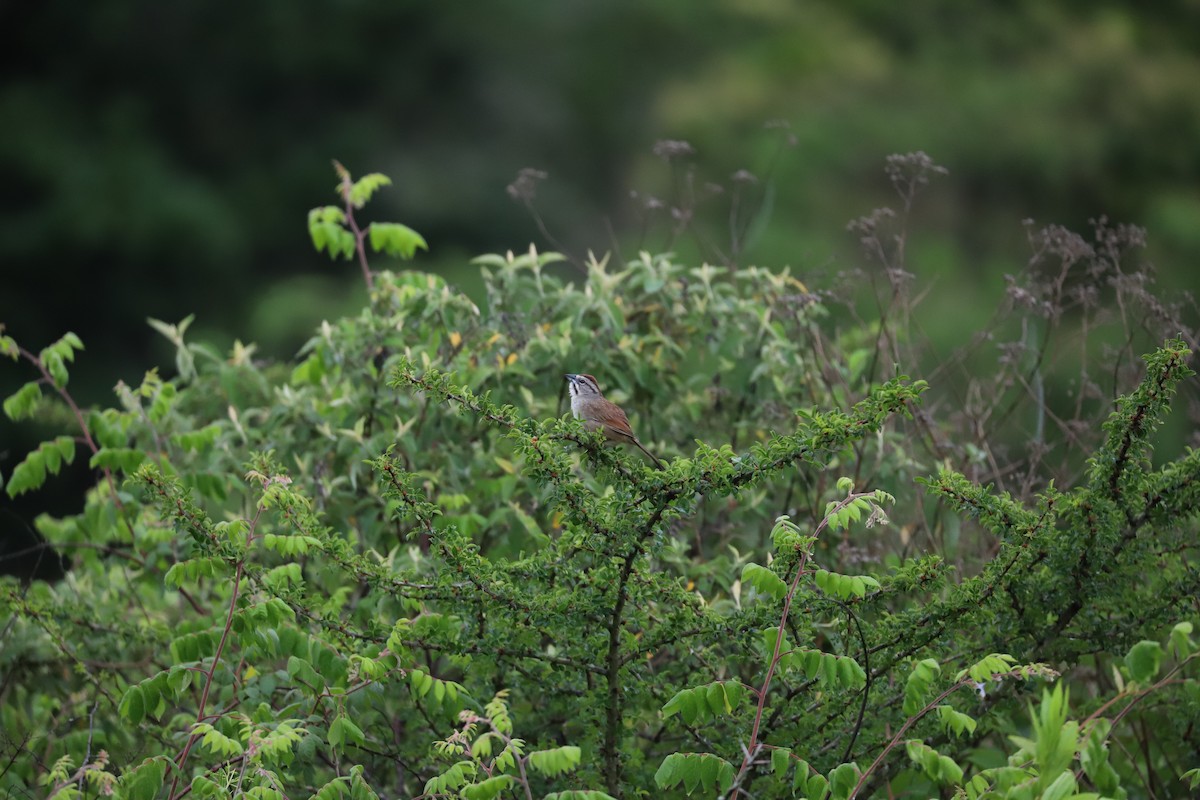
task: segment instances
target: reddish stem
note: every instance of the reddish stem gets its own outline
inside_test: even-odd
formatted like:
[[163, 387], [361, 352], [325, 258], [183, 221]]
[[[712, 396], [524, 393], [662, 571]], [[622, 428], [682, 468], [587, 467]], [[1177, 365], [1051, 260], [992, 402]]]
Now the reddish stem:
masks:
[[[43, 381], [53, 387], [72, 412], [82, 433], [84, 441], [93, 455], [97, 453], [99, 449], [91, 435], [81, 410], [64, 387], [59, 387], [40, 358], [22, 347], [18, 347], [19, 354], [39, 370]], [[119, 512], [124, 516], [125, 510], [117, 494], [115, 482], [111, 470], [107, 467], [100, 467], [109, 486], [112, 498]], [[132, 539], [132, 525], [129, 525], [130, 535]]]
[[[197, 724], [207, 718], [204, 712], [213, 683], [216, 669], [221, 660], [231, 630], [239, 592], [240, 581], [243, 577], [245, 561], [243, 557], [237, 563], [226, 622], [218, 646], [206, 675], [205, 683], [197, 712]], [[177, 771], [173, 780], [169, 797], [174, 800], [183, 795], [175, 795], [176, 787], [192, 748], [200, 735], [193, 731], [177, 759]], [[247, 534], [247, 548], [252, 543], [256, 526], [262, 511], [261, 505], [250, 524]]]
[[[769, 688], [781, 656], [780, 652], [786, 629], [786, 624], [790, 611], [790, 607], [802, 576], [807, 574], [805, 569], [810, 553], [810, 549], [806, 549], [801, 552], [800, 560], [785, 600], [772, 655], [762, 686], [758, 691], [758, 702], [749, 742], [745, 750], [744, 758], [733, 785], [737, 788], [760, 749], [758, 739]], [[851, 493], [826, 514], [814, 531], [813, 536], [814, 540], [828, 525], [829, 519], [842, 509], [861, 497], [874, 497], [874, 491], [863, 493]], [[739, 787], [734, 794], [741, 791]]]
[[355, 237], [356, 251], [369, 293], [373, 288], [373, 278], [369, 268], [365, 252], [364, 241], [368, 229], [360, 229], [354, 217], [351, 195], [352, 184], [348, 172], [342, 176], [342, 193], [345, 205], [345, 214], [351, 230]]

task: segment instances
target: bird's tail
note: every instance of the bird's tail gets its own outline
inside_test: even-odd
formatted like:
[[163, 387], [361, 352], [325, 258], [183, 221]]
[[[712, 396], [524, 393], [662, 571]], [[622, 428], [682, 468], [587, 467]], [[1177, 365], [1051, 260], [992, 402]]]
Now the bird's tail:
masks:
[[651, 459], [659, 470], [665, 470], [664, 464], [644, 447], [638, 439], [634, 438], [632, 441], [637, 447]]

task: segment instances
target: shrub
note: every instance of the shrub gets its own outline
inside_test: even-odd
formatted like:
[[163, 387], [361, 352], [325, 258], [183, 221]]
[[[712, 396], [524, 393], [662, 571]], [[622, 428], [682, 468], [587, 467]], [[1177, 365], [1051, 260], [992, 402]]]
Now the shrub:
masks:
[[[1115, 404], [1078, 482], [1014, 495], [982, 486], [961, 474], [974, 457], [947, 450], [932, 478], [923, 453], [956, 423], [936, 425], [920, 405], [927, 384], [898, 375], [879, 381], [875, 348], [861, 329], [827, 338], [829, 302], [786, 271], [681, 266], [669, 256], [644, 254], [624, 266], [593, 258], [582, 274], [556, 272], [553, 252], [482, 257], [483, 307], [430, 274], [371, 272], [366, 249], [409, 258], [424, 241], [400, 224], [358, 224], [356, 215], [386, 178], [340, 173], [343, 205], [314, 210], [308, 219], [315, 246], [359, 263], [372, 293], [361, 315], [323, 324], [291, 366], [258, 363], [243, 345], [224, 355], [187, 339], [187, 322], [154, 325], [175, 344], [177, 377], [117, 386], [114, 408], [78, 409], [68, 390], [69, 366], [84, 344], [71, 334], [37, 353], [2, 335], [0, 351], [37, 372], [3, 407], [13, 420], [40, 416], [69, 423], [5, 478], [10, 495], [35, 489], [73, 458], [86, 457], [99, 476], [80, 515], [36, 521], [48, 540], [71, 551], [75, 567], [61, 583], [3, 584], [3, 787], [12, 793], [146, 797], [530, 796], [591, 798], [669, 792], [848, 798], [880, 794], [1023, 798], [1184, 794], [1200, 736], [1195, 644], [1197, 452], [1154, 466], [1151, 437], [1189, 371], [1186, 343], [1170, 338], [1146, 358], [1144, 376]], [[566, 415], [564, 371], [593, 372], [667, 469], [655, 470], [635, 451], [613, 450]], [[906, 556], [933, 500], [978, 534], [975, 547]]]

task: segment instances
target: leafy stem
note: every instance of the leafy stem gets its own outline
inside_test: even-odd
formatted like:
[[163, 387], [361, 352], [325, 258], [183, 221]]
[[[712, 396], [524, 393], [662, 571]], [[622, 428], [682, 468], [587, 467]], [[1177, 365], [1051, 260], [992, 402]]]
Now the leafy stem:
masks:
[[[220, 639], [208, 670], [205, 673], [205, 681], [198, 707], [196, 719], [198, 725], [206, 719], [205, 710], [214, 681], [215, 672], [222, 658], [232, 628], [238, 600], [240, 584], [244, 574], [248, 549], [255, 537], [255, 531], [264, 507], [260, 502], [254, 517], [249, 523], [246, 535], [246, 544], [247, 550], [237, 562], [232, 584], [227, 616]], [[184, 767], [193, 748], [201, 734], [193, 730], [180, 754], [175, 760], [177, 767], [168, 796], [175, 800], [190, 790], [190, 786], [177, 795], [176, 791], [179, 780], [184, 773]]]
[[[795, 546], [800, 557], [783, 603], [783, 608], [777, 628], [773, 650], [761, 687], [756, 692], [758, 700], [749, 741], [744, 749], [744, 758], [734, 781], [734, 797], [738, 791], [745, 775], [762, 748], [759, 739], [764, 712], [772, 679], [782, 657], [782, 649], [792, 602], [799, 587], [801, 578], [810, 572], [807, 568], [813, 546], [819, 536], [841, 512], [854, 504], [857, 500], [877, 497], [876, 492], [850, 492], [841, 500], [832, 505], [809, 537], [803, 538]], [[781, 519], [781, 523], [792, 524], [786, 520]]]

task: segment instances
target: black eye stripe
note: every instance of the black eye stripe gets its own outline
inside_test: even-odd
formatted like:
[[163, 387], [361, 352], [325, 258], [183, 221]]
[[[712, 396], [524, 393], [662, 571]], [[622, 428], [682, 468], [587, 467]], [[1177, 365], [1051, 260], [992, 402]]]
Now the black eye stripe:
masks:
[[581, 392], [585, 391], [599, 395], [601, 394], [597, 381], [591, 375], [577, 374], [570, 374], [565, 377], [567, 377], [569, 388], [572, 392], [576, 391]]

